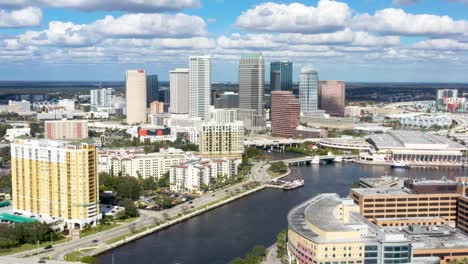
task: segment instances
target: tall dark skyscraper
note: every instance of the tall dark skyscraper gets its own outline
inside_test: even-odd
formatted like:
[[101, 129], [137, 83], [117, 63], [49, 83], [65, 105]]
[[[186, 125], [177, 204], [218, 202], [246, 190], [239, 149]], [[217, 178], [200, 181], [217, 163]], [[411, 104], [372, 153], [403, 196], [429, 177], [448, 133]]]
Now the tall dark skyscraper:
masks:
[[158, 75], [148, 75], [147, 78], [147, 107], [149, 107], [150, 103], [154, 101], [158, 101], [159, 99], [158, 92], [159, 94], [158, 79]]
[[270, 91], [279, 91], [281, 90], [286, 91], [292, 91], [292, 77], [293, 63], [288, 61], [278, 61], [274, 62], [271, 62], [270, 67]]

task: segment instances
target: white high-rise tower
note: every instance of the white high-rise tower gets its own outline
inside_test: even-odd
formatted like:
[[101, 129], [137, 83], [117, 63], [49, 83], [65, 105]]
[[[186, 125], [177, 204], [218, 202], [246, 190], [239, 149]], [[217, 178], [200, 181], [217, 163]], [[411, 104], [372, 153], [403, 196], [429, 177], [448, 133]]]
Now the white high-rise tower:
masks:
[[211, 82], [211, 56], [191, 56], [189, 59], [189, 117], [197, 117], [201, 118], [205, 120], [209, 119], [210, 114], [209, 109], [210, 102]]
[[263, 101], [264, 93], [264, 60], [261, 54], [246, 54], [241, 57], [239, 67], [239, 119], [244, 122], [246, 129], [254, 132], [264, 130], [265, 128], [264, 105]]
[[147, 81], [146, 74], [145, 70], [129, 70], [126, 74], [126, 81], [127, 119], [127, 123], [131, 124], [142, 123], [147, 123], [147, 110], [146, 106], [147, 94]]
[[174, 114], [188, 114], [189, 96], [189, 69], [185, 68], [178, 68], [170, 72], [170, 112]]

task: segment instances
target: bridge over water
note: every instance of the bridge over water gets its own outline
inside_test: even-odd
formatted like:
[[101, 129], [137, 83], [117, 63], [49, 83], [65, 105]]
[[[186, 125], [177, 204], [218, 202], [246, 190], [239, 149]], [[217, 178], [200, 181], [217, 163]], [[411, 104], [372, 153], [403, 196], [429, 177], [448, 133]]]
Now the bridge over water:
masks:
[[279, 160], [276, 161], [283, 161], [286, 165], [295, 164], [317, 164], [323, 162], [328, 162], [341, 161], [345, 162], [347, 161], [351, 161], [359, 157], [357, 156], [359, 155], [326, 155], [322, 156], [306, 156], [294, 158]]

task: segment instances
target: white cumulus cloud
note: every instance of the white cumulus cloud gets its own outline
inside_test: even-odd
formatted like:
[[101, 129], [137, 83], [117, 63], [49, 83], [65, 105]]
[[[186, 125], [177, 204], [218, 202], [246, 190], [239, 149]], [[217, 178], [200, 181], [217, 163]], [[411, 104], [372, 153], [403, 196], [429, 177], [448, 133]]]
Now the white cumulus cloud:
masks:
[[173, 15], [153, 13], [154, 14], [128, 14], [115, 18], [111, 16], [107, 16], [90, 24], [75, 24], [71, 22], [51, 21], [47, 29], [42, 31], [27, 31], [18, 37], [21, 43], [29, 45], [40, 45], [80, 47], [93, 45], [109, 38], [180, 38], [197, 37], [206, 35], [205, 22], [199, 17], [182, 14], [177, 14]]
[[186, 8], [192, 8], [200, 6], [199, 0], [0, 0], [0, 7], [4, 7], [11, 8], [29, 6], [53, 7], [60, 8], [68, 8], [89, 11], [103, 10], [110, 11], [150, 12], [176, 11]]
[[413, 47], [419, 49], [441, 50], [468, 50], [468, 43], [466, 43], [451, 39], [431, 39], [429, 40], [425, 40], [414, 44]]
[[4, 10], [0, 10], [0, 28], [17, 28], [24, 27], [37, 26], [41, 24], [42, 18], [42, 12], [39, 8], [35, 7], [26, 7], [26, 8], [15, 10], [9, 12]]
[[352, 12], [346, 3], [328, 0], [320, 0], [316, 7], [303, 5], [299, 3], [285, 4], [281, 4], [270, 2], [258, 5], [244, 12], [237, 18], [236, 25], [241, 28], [254, 31], [269, 32], [294, 33], [321, 33], [337, 31], [345, 28], [347, 20], [350, 18]]
[[355, 16], [352, 20], [351, 24], [352, 28], [372, 32], [378, 32], [382, 34], [416, 36], [433, 36], [437, 37], [450, 35], [463, 34], [468, 32], [468, 22], [465, 20], [455, 20], [448, 16], [441, 16], [426, 14], [410, 14], [401, 9], [389, 8], [377, 11], [374, 15], [362, 14]]

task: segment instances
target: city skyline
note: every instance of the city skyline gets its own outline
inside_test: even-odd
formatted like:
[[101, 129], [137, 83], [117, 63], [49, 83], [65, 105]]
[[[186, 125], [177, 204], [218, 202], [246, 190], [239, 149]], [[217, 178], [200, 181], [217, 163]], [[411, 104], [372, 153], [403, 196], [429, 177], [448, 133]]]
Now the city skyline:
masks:
[[187, 66], [187, 57], [197, 55], [211, 55], [213, 59], [213, 81], [237, 81], [237, 62], [243, 53], [262, 52], [265, 58], [265, 71], [269, 72], [270, 61], [288, 60], [294, 63], [293, 81], [297, 83], [300, 68], [311, 64], [324, 79], [338, 79], [347, 81], [456, 82], [468, 82], [465, 72], [468, 52], [467, 32], [468, 24], [465, 1], [407, 1], [395, 0], [358, 2], [330, 1], [294, 1], [268, 2], [254, 1], [245, 3], [229, 0], [224, 1], [196, 0], [147, 2], [143, 4], [133, 1], [117, 1], [111, 5], [106, 1], [40, 1], [30, 0], [17, 3], [0, 2], [0, 46], [2, 50], [0, 57], [4, 62], [0, 67], [0, 80], [123, 80], [125, 69], [146, 69], [149, 74], [158, 74], [162, 81], [169, 81], [169, 70]]

